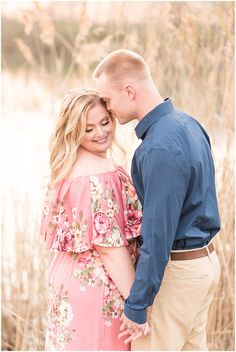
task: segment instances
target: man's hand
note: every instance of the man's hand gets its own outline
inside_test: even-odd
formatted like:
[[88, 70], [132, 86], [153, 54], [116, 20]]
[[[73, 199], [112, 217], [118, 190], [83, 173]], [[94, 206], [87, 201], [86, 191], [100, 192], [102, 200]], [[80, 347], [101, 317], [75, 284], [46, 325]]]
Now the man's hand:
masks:
[[127, 344], [132, 341], [136, 340], [141, 337], [144, 336], [146, 336], [151, 330], [149, 325], [147, 321], [145, 324], [138, 324], [128, 319], [123, 313], [120, 319], [122, 322], [120, 329], [122, 332], [123, 333], [119, 334], [119, 338], [123, 337], [124, 336], [131, 335], [125, 340], [125, 344]]

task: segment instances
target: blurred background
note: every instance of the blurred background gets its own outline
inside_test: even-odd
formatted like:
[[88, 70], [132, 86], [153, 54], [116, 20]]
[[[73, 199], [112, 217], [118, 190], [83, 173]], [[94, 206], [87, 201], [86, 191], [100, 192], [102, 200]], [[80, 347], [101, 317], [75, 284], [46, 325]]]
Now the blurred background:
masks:
[[[47, 305], [47, 272], [50, 256], [44, 248], [39, 233], [42, 202], [49, 173], [48, 141], [58, 114], [61, 99], [68, 89], [76, 87], [94, 87], [91, 76], [96, 64], [110, 51], [120, 48], [128, 48], [141, 54], [150, 65], [154, 79], [162, 96], [172, 98], [175, 106], [195, 116], [206, 129], [211, 139], [216, 171], [216, 183], [220, 209], [222, 228], [215, 241], [222, 268], [221, 280], [209, 313], [208, 336], [209, 350], [235, 351], [234, 339], [234, 151], [234, 2], [172, 2], [142, 1], [114, 2], [108, 1], [84, 2], [42, 1], [38, 2], [4, 1], [1, 6], [2, 42], [2, 145], [3, 157], [2, 182], [2, 350], [43, 350]], [[127, 158], [123, 161], [128, 171], [133, 151], [139, 143], [133, 131], [135, 123], [117, 127], [119, 141], [127, 151]]]

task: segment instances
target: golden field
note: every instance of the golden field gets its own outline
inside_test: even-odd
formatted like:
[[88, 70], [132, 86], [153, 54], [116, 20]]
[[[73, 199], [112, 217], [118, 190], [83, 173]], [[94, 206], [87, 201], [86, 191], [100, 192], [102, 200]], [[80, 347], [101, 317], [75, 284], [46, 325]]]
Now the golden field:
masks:
[[[111, 51], [120, 48], [128, 48], [142, 54], [150, 65], [154, 79], [162, 96], [172, 98], [176, 107], [189, 113], [198, 119], [206, 129], [211, 139], [216, 171], [216, 181], [222, 228], [215, 241], [222, 268], [221, 280], [209, 312], [208, 336], [209, 350], [235, 351], [234, 333], [234, 130], [234, 2], [103, 2], [51, 2], [29, 2], [17, 4], [2, 3], [2, 148], [3, 152], [2, 215], [2, 350], [43, 350], [47, 305], [47, 271], [51, 257], [44, 248], [39, 233], [40, 213], [49, 171], [48, 160], [48, 142], [58, 111], [61, 98], [66, 90], [78, 86], [93, 87], [91, 76], [94, 68], [101, 58]], [[122, 146], [128, 151], [124, 162], [128, 171], [133, 151], [138, 142], [133, 131], [134, 123], [124, 126], [118, 126], [118, 137]]]

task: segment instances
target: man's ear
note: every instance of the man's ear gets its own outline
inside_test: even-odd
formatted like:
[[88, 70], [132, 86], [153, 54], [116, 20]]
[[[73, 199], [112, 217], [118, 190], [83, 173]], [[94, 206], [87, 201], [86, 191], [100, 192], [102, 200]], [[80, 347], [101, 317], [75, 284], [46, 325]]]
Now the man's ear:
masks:
[[124, 89], [130, 100], [133, 100], [135, 98], [136, 92], [136, 91], [133, 85], [129, 84], [128, 84], [124, 86]]

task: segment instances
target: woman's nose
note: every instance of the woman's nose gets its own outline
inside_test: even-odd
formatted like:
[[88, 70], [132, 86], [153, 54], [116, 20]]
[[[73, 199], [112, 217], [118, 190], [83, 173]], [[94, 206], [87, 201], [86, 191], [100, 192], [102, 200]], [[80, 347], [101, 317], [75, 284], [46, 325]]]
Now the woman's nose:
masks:
[[96, 133], [98, 137], [104, 137], [105, 133], [105, 132], [102, 127], [103, 126], [98, 126], [96, 129]]

